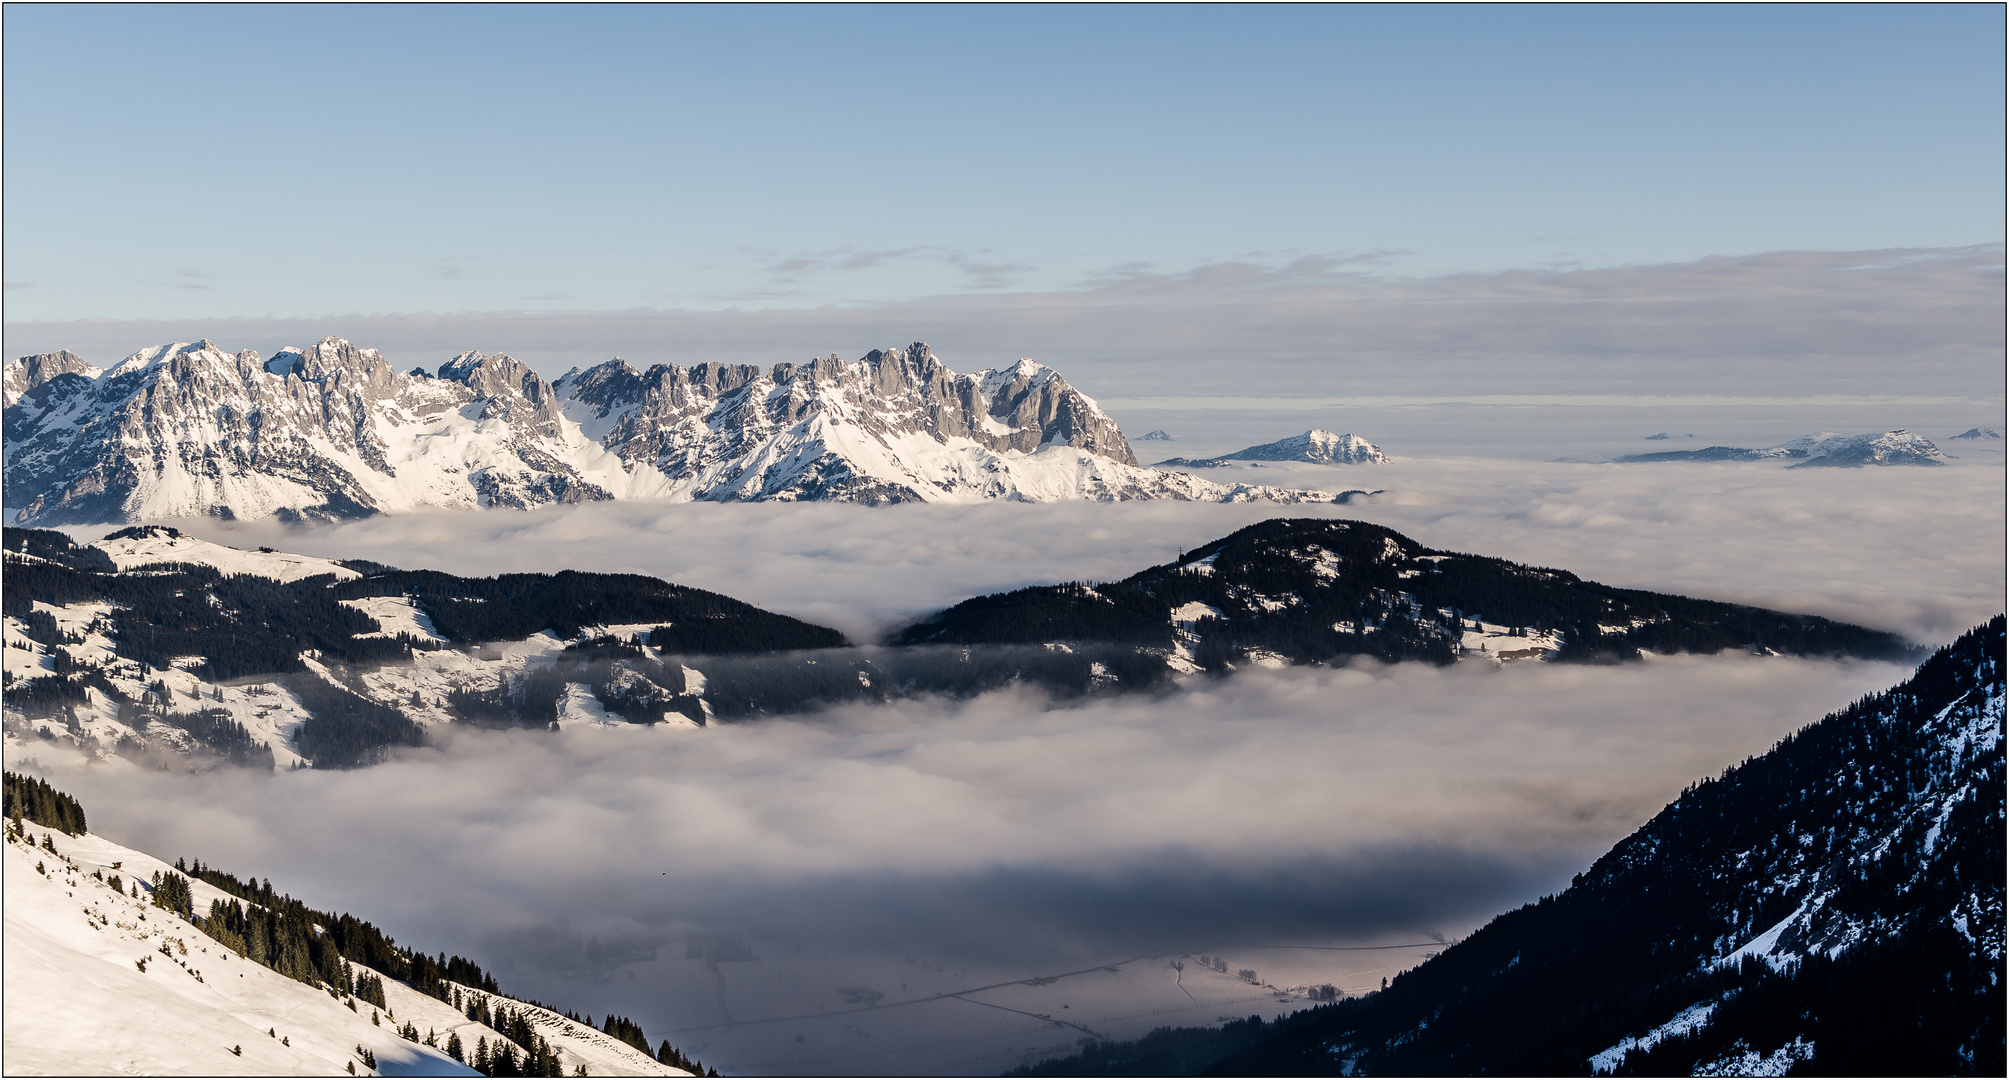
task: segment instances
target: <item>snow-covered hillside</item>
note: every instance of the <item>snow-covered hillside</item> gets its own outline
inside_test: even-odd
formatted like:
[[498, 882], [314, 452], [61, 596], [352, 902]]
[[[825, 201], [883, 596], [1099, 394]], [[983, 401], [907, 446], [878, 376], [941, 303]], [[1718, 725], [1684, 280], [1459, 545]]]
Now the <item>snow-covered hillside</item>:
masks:
[[1029, 683], [1064, 696], [1141, 690], [1196, 671], [1332, 663], [1354, 655], [1440, 663], [1640, 659], [1644, 654], [1745, 649], [1786, 654], [1904, 656], [1909, 646], [1891, 635], [1816, 618], [1603, 587], [1561, 572], [1431, 549], [1372, 523], [1274, 519], [1190, 551], [1178, 561], [1100, 586], [1039, 586], [968, 600], [900, 631], [894, 645], [854, 647], [835, 631], [652, 577], [565, 572], [481, 579], [224, 547], [157, 525], [131, 527], [84, 546], [55, 531], [6, 529], [5, 706], [0, 723], [8, 747], [57, 744], [88, 759], [202, 766], [218, 760], [257, 768], [368, 765], [396, 747], [426, 745], [432, 728], [451, 723], [575, 729], [639, 724], [676, 739], [719, 719], [749, 718], [930, 693], [964, 695]]
[[[442, 1049], [457, 1038], [464, 1058], [482, 1041], [498, 1046], [504, 1035], [441, 1001], [386, 978], [384, 1013], [346, 993], [297, 981], [233, 951], [169, 910], [151, 904], [154, 875], [174, 872], [161, 860], [90, 833], [75, 837], [29, 822], [19, 837], [9, 830], [4, 852], [4, 1058], [11, 1075], [477, 1075]], [[528, 1018], [570, 1071], [580, 1064], [595, 1076], [688, 1076], [585, 1024], [498, 996], [483, 996]], [[201, 880], [188, 882], [197, 911], [234, 898]], [[420, 1042], [398, 1035], [406, 1024], [420, 1033]]]
[[[190, 565], [320, 592], [364, 576], [340, 563], [270, 550], [246, 551], [212, 543], [160, 526], [139, 526], [80, 547], [53, 533], [36, 533], [48, 558], [20, 550], [22, 533], [11, 529], [8, 552], [10, 609], [4, 618], [5, 738], [9, 748], [53, 738], [91, 759], [148, 759], [166, 753], [276, 767], [310, 764], [324, 754], [302, 729], [312, 717], [360, 699], [418, 725], [408, 732], [470, 716], [455, 700], [470, 697], [505, 708], [510, 692], [576, 654], [566, 650], [596, 640], [632, 641], [635, 662], [660, 664], [668, 655], [649, 638], [675, 619], [597, 623], [556, 632], [542, 628], [511, 639], [458, 642], [454, 648], [410, 595], [365, 595], [334, 601], [328, 612], [361, 615], [351, 640], [371, 645], [365, 661], [334, 647], [344, 631], [332, 626], [294, 627], [323, 647], [285, 646], [248, 672], [220, 667], [208, 653], [235, 644], [226, 627], [235, 623], [264, 623], [258, 635], [267, 646], [281, 640], [274, 615], [299, 609], [298, 601], [278, 600], [279, 607], [241, 608], [211, 592], [195, 601], [207, 626], [165, 638], [175, 654], [134, 660], [133, 641], [120, 642], [120, 621], [135, 617], [129, 604], [106, 599], [35, 600], [34, 570], [70, 575], [84, 558], [105, 558], [103, 572], [60, 579], [116, 591], [118, 581], [171, 581], [179, 592], [219, 588], [221, 582], [175, 569]], [[593, 667], [594, 682], [561, 687], [550, 723], [560, 727], [621, 725], [630, 721], [602, 706], [596, 694], [655, 708], [651, 720], [664, 733], [695, 728], [710, 716], [701, 673], [676, 668], [673, 687], [661, 686], [616, 659]], [[638, 604], [665, 597], [704, 612], [706, 628], [753, 623], [801, 628], [839, 644], [840, 636], [713, 595], [654, 582]], [[431, 587], [456, 580], [435, 574]], [[265, 593], [251, 589], [254, 606]]]
[[21, 358], [7, 366], [5, 501], [23, 523], [114, 522], [185, 517], [338, 519], [421, 508], [525, 507], [605, 499], [920, 501], [1131, 499], [1332, 501], [1332, 494], [1209, 481], [1140, 467], [1115, 422], [1053, 370], [1028, 359], [1000, 369], [957, 375], [924, 345], [770, 367], [712, 364], [635, 370], [616, 360], [548, 382], [511, 356], [464, 352], [429, 373], [396, 371], [378, 352], [331, 338], [262, 360], [254, 351], [230, 353], [207, 341], [149, 347], [101, 373], [70, 353]]

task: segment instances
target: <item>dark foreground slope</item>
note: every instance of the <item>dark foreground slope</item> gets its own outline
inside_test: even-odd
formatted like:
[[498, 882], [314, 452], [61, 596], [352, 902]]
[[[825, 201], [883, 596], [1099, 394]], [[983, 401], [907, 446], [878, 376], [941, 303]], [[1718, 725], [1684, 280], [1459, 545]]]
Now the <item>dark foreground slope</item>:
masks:
[[1917, 655], [1910, 645], [1890, 634], [1821, 618], [1604, 585], [1558, 570], [1527, 566], [1496, 558], [1432, 550], [1389, 528], [1358, 521], [1275, 519], [1251, 526], [1116, 583], [1040, 586], [968, 600], [898, 633], [901, 644], [1097, 641], [1167, 649], [1189, 647], [1194, 664], [1213, 671], [1265, 654], [1298, 663], [1326, 662], [1352, 655], [1449, 663], [1476, 641], [1489, 638], [1494, 652], [1512, 653], [1517, 642], [1561, 660], [1611, 661], [1638, 658], [1641, 651], [1710, 653], [1736, 648], [1799, 655], [1895, 659]]
[[1302, 1012], [1269, 1024], [1254, 1019], [1216, 1031], [1162, 1030], [1134, 1043], [1106, 1044], [1022, 1072], [1033, 1075], [1585, 1074], [1594, 1070], [1660, 1075], [1717, 1072], [1881, 1075], [2004, 1074], [2004, 841], [2003, 620], [1999, 617], [1931, 656], [1909, 681], [1809, 726], [1764, 754], [1691, 789], [1602, 858], [1562, 893], [1506, 914], [1374, 995]]

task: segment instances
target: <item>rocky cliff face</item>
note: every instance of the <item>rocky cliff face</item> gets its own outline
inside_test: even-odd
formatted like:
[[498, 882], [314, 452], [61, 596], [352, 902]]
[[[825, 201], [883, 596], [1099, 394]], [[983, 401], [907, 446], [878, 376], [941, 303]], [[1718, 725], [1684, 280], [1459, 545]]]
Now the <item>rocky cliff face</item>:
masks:
[[957, 375], [924, 345], [761, 368], [735, 365], [655, 366], [642, 373], [617, 360], [549, 382], [511, 356], [464, 352], [429, 374], [397, 372], [378, 352], [332, 338], [262, 360], [255, 352], [229, 353], [206, 341], [145, 349], [100, 375], [71, 353], [23, 358], [9, 365], [6, 440], [5, 500], [22, 523], [154, 520], [194, 515], [325, 520], [428, 507], [526, 507], [601, 499], [923, 501], [1179, 498], [1206, 500], [1330, 501], [1330, 494], [1222, 484], [1140, 468], [1118, 425], [1056, 372], [1028, 359], [998, 370]]
[[7, 363], [0, 385], [4, 385], [4, 405], [10, 408], [27, 392], [64, 374], [73, 374], [95, 379], [101, 372], [76, 354], [63, 350], [54, 353], [40, 354], [20, 357]]
[[[528, 505], [613, 496], [594, 474], [593, 448], [565, 436], [547, 383], [506, 357], [464, 356], [445, 366], [439, 379], [397, 373], [378, 353], [330, 338], [310, 348], [283, 350], [265, 363], [252, 351], [228, 353], [207, 341], [149, 348], [94, 378], [57, 379], [31, 391], [6, 412], [6, 499], [23, 521], [84, 522], [192, 516], [334, 519], [418, 506]], [[600, 472], [621, 470], [610, 458]]]

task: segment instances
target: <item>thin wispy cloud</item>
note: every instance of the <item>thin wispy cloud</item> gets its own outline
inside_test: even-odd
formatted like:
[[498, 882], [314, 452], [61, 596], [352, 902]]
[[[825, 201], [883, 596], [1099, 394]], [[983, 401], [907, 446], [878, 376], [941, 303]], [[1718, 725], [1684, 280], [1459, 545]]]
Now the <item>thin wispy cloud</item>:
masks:
[[[791, 255], [768, 264], [762, 272], [774, 286], [791, 286], [818, 276], [860, 273], [903, 261], [931, 262], [952, 268], [962, 273], [964, 288], [983, 291], [1007, 288], [1035, 268], [1029, 265], [988, 259], [983, 251], [974, 254], [933, 244], [894, 249], [864, 250], [847, 247], [822, 252]], [[778, 292], [765, 295], [785, 295]]]

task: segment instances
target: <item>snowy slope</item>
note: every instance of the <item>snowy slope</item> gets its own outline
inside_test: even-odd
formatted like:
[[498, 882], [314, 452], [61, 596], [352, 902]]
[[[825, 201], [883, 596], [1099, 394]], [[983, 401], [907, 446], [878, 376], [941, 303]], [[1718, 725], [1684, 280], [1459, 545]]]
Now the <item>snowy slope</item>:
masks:
[[951, 371], [923, 344], [769, 368], [714, 364], [635, 371], [617, 360], [549, 382], [512, 357], [465, 352], [428, 373], [395, 371], [378, 352], [332, 338], [262, 360], [254, 351], [230, 353], [207, 341], [149, 347], [100, 373], [68, 353], [21, 359], [8, 367], [5, 498], [23, 523], [110, 522], [201, 516], [330, 520], [420, 508], [524, 507], [619, 498], [726, 501], [815, 499], [866, 502], [1165, 498], [1212, 501], [1332, 501], [1332, 494], [1210, 482], [1139, 467], [1116, 423], [1053, 370], [1033, 361], [964, 375]]
[[[373, 1025], [373, 1006], [301, 983], [235, 954], [175, 915], [144, 900], [153, 873], [170, 869], [162, 861], [91, 834], [73, 838], [28, 822], [25, 842], [9, 838], [4, 850], [6, 1011], [0, 1029], [8, 1075], [350, 1075], [370, 1075], [356, 1048], [370, 1049], [381, 1075], [477, 1075], [438, 1049], [397, 1036], [397, 1024], [409, 1023], [442, 1046], [456, 1033], [470, 1050], [483, 1037], [493, 1045], [503, 1036], [437, 1000], [386, 978], [387, 1015]], [[490, 1000], [533, 1017], [535, 1029], [559, 1052], [568, 1072], [581, 1063], [597, 1076], [687, 1076], [617, 1040], [534, 1006], [493, 995]], [[226, 894], [199, 880], [190, 881], [197, 911]], [[35, 847], [45, 835], [60, 855]], [[107, 878], [120, 877], [126, 892], [114, 891]]]
[[[50, 838], [67, 859], [11, 840], [4, 847], [6, 902], [4, 919], [6, 1008], [0, 1030], [9, 1075], [333, 1075], [354, 1063], [358, 1074], [368, 1074], [354, 1050], [359, 1045], [373, 1051], [383, 1075], [470, 1075], [474, 1072], [433, 1049], [409, 1043], [320, 991], [238, 956], [179, 919], [92, 876], [103, 863], [121, 862], [128, 891], [141, 879], [139, 868], [158, 862], [95, 837], [71, 838], [57, 832]], [[38, 838], [51, 831], [31, 824], [27, 831]]]

